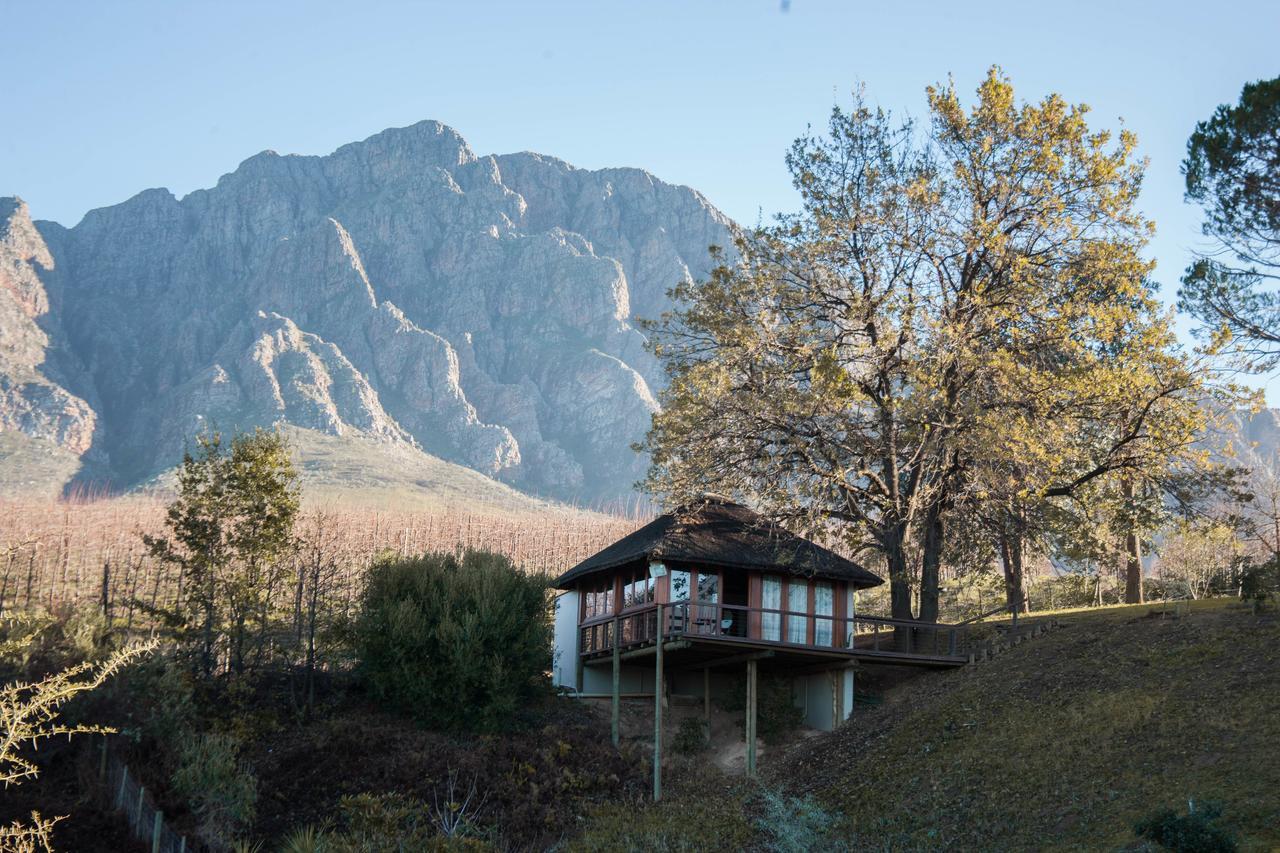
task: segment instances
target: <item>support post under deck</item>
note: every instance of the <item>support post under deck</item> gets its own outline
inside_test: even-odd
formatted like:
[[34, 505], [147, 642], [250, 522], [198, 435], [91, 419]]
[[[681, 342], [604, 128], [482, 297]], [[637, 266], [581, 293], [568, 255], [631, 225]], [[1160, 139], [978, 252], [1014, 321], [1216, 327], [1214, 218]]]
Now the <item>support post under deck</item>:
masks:
[[620, 743], [620, 654], [619, 619], [615, 616], [612, 626], [612, 693], [611, 716], [611, 731], [612, 743], [616, 748]]
[[663, 691], [664, 676], [663, 667], [663, 649], [665, 637], [664, 622], [664, 604], [657, 604], [657, 638], [655, 660], [654, 750], [653, 763], [653, 800], [657, 803], [661, 798], [661, 762]]
[[749, 778], [756, 775], [756, 737], [757, 715], [757, 674], [758, 660], [747, 660], [746, 709], [745, 732], [747, 741], [746, 748], [746, 771]]

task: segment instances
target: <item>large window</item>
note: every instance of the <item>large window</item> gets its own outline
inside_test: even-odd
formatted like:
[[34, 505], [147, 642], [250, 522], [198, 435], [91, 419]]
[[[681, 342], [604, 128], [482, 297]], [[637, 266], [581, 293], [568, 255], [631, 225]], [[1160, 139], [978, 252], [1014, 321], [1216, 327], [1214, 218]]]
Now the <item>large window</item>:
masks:
[[670, 602], [681, 602], [689, 600], [691, 596], [691, 577], [689, 572], [684, 570], [674, 570], [670, 572]]
[[[795, 614], [807, 614], [809, 610], [808, 603], [808, 581], [792, 578], [788, 582], [788, 597], [787, 609]], [[787, 642], [791, 643], [808, 644], [808, 617], [801, 615], [788, 615], [786, 619], [787, 631]]]
[[719, 600], [719, 578], [717, 573], [710, 573], [700, 572], [698, 575], [698, 601], [704, 603], [717, 603]]
[[831, 617], [834, 613], [834, 593], [832, 585], [829, 581], [819, 581], [814, 584], [814, 597], [815, 629], [814, 644], [822, 646], [832, 645], [833, 637], [833, 619], [820, 617]]
[[624, 577], [623, 582], [623, 597], [622, 606], [624, 610], [635, 607], [643, 606], [654, 602], [654, 580], [650, 575], [647, 567], [643, 567]]
[[782, 583], [781, 578], [774, 576], [764, 576], [762, 580], [762, 607], [765, 611], [761, 617], [762, 640], [780, 641], [782, 618], [780, 612], [768, 612], [769, 610], [780, 611], [782, 607]]
[[592, 583], [584, 589], [584, 620], [589, 620], [595, 618], [612, 614], [614, 610], [614, 589], [612, 578]]

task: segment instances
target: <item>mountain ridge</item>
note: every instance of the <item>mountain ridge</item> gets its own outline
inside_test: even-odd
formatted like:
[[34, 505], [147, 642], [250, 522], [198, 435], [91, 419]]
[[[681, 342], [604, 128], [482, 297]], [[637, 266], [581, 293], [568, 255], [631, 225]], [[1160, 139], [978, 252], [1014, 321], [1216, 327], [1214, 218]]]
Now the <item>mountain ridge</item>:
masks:
[[[329, 155], [254, 154], [210, 187], [177, 197], [166, 189], [147, 189], [119, 204], [90, 211], [72, 228], [31, 218], [19, 202], [5, 224], [6, 269], [24, 266], [19, 283], [47, 294], [43, 343], [17, 320], [18, 288], [8, 287], [3, 324], [29, 346], [25, 361], [47, 365], [41, 388], [83, 401], [80, 479], [110, 479], [125, 486], [144, 481], [175, 461], [182, 443], [203, 424], [240, 428], [283, 422], [341, 437], [347, 432], [393, 445], [406, 445], [474, 469], [536, 495], [595, 502], [624, 498], [645, 464], [628, 448], [645, 430], [662, 376], [633, 320], [661, 312], [669, 286], [709, 271], [708, 245], [731, 243], [735, 227], [700, 194], [637, 169], [584, 170], [540, 153], [477, 156], [454, 129], [426, 120], [341, 146]], [[33, 388], [0, 401], [0, 424], [68, 449], [49, 423], [20, 425], [17, 411], [32, 408]], [[50, 265], [22, 261], [43, 247]]]

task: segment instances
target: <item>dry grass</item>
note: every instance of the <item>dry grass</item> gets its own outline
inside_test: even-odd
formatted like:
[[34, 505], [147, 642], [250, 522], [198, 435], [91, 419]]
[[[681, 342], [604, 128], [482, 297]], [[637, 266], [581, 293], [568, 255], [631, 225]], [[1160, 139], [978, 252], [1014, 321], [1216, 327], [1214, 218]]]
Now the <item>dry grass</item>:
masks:
[[1063, 627], [1002, 654], [990, 663], [906, 682], [835, 733], [809, 742], [769, 769], [773, 778], [817, 795], [846, 816], [849, 830], [862, 842], [887, 849], [1118, 849], [1134, 842], [1133, 823], [1162, 807], [1186, 810], [1187, 799], [1222, 802], [1227, 823], [1247, 850], [1269, 850], [1280, 844], [1280, 719], [1274, 704], [1280, 693], [1280, 620], [1274, 610], [1256, 615], [1238, 604], [1223, 599], [1193, 602], [1183, 618], [1160, 617], [1161, 606], [1137, 605], [1078, 612], [1058, 617]]
[[[133, 497], [89, 502], [0, 499], [0, 611], [41, 607], [51, 610], [106, 600], [116, 614], [134, 618], [137, 601], [153, 606], [170, 602], [177, 593], [177, 575], [147, 555], [141, 534], [162, 532], [165, 506], [160, 499]], [[475, 512], [446, 508], [397, 511], [359, 505], [313, 504], [306, 509], [298, 531], [342, 567], [347, 595], [354, 595], [370, 559], [387, 552], [403, 555], [471, 547], [501, 552], [529, 571], [558, 573], [642, 524], [646, 519], [549, 506], [544, 512]]]

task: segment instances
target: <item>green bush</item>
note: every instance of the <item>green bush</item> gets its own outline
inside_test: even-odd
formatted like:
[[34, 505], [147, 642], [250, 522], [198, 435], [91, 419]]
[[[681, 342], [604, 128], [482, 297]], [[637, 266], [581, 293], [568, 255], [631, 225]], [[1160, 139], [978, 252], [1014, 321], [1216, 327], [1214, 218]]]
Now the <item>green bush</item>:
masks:
[[237, 744], [233, 738], [219, 733], [192, 738], [179, 751], [179, 765], [172, 778], [173, 790], [185, 800], [199, 822], [199, 834], [208, 846], [215, 849], [225, 849], [252, 824], [257, 798], [257, 779], [239, 760]]
[[550, 663], [552, 634], [545, 576], [523, 573], [501, 554], [470, 550], [462, 554], [431, 554], [416, 558], [384, 560], [372, 568], [355, 629], [357, 646], [366, 683], [377, 697], [433, 727], [493, 731], [509, 728], [522, 705], [549, 688], [546, 675]]
[[1222, 813], [1221, 807], [1215, 804], [1206, 804], [1198, 808], [1191, 801], [1188, 814], [1180, 815], [1172, 809], [1164, 809], [1139, 822], [1135, 827], [1136, 834], [1176, 853], [1234, 853], [1237, 849], [1236, 842], [1227, 830], [1216, 824]]
[[[801, 725], [804, 719], [804, 710], [796, 706], [794, 701], [792, 680], [785, 676], [769, 674], [761, 676], [758, 681], [757, 712], [757, 732], [766, 743], [777, 743], [786, 739], [788, 735]], [[746, 710], [746, 676], [737, 676], [729, 692], [718, 703], [723, 710], [733, 712]]]
[[754, 821], [756, 828], [766, 837], [765, 849], [779, 853], [805, 853], [812, 850], [836, 851], [848, 849], [837, 836], [837, 817], [823, 808], [810, 797], [789, 797], [766, 788], [761, 794], [759, 814]]
[[672, 745], [673, 751], [677, 754], [690, 754], [704, 751], [708, 746], [708, 736], [706, 723], [702, 718], [690, 717], [682, 720], [673, 739]]

